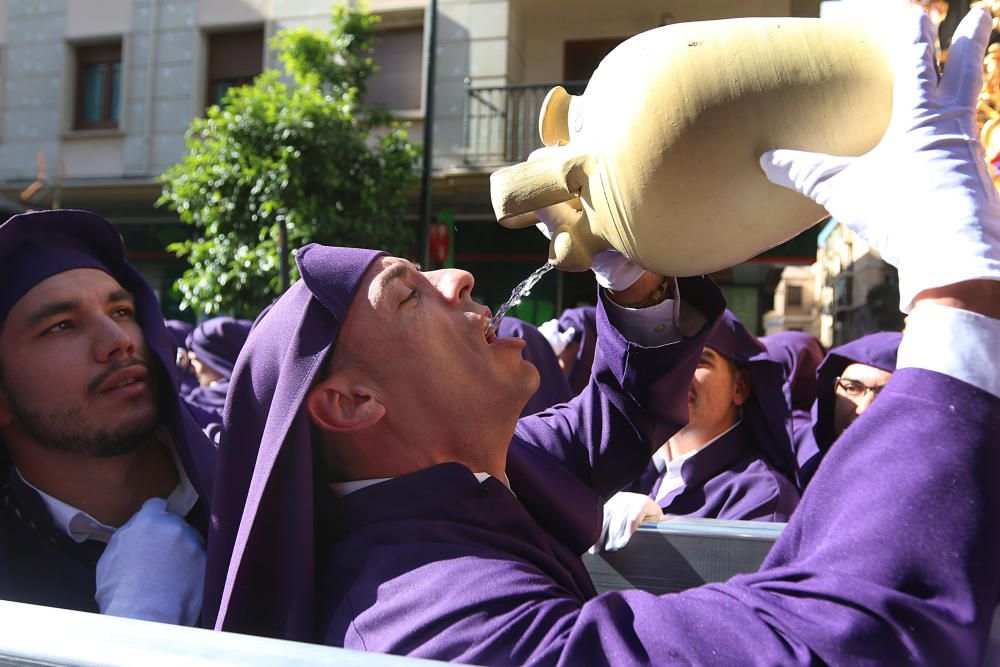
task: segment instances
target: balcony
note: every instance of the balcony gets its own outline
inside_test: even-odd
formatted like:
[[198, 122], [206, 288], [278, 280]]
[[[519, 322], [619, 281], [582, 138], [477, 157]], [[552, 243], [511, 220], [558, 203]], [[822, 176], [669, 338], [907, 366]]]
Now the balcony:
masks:
[[538, 133], [539, 112], [543, 101], [549, 90], [556, 86], [562, 86], [572, 94], [580, 94], [586, 86], [587, 81], [569, 81], [546, 83], [511, 84], [503, 86], [472, 87], [466, 78], [465, 88], [466, 92], [463, 116], [463, 138], [464, 160], [467, 165], [494, 166], [525, 161], [531, 152], [542, 145]]

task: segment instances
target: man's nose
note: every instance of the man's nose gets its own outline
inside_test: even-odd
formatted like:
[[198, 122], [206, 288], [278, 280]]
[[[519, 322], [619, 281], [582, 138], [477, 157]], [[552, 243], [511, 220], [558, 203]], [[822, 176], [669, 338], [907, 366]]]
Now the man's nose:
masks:
[[857, 402], [856, 414], [860, 416], [862, 414], [868, 409], [876, 397], [875, 392], [868, 391]]
[[454, 304], [461, 304], [470, 298], [474, 283], [474, 278], [471, 273], [458, 269], [444, 269], [437, 271], [429, 272], [428, 277], [446, 300]]
[[136, 343], [126, 330], [122, 327], [120, 323], [109, 317], [99, 318], [94, 330], [94, 338], [95, 354], [98, 362], [105, 363], [124, 358], [130, 358], [135, 353]]

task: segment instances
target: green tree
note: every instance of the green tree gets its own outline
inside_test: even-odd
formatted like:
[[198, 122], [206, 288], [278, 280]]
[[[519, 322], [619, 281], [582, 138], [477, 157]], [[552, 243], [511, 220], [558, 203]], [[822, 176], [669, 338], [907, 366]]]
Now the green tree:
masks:
[[[377, 18], [363, 11], [336, 7], [329, 32], [297, 28], [281, 31], [271, 42], [293, 84], [286, 82], [276, 70], [265, 71], [250, 85], [231, 89], [219, 106], [209, 107], [204, 118], [195, 118], [186, 135], [187, 154], [161, 176], [164, 191], [157, 204], [167, 206], [194, 228], [193, 239], [171, 244], [168, 250], [188, 259], [189, 267], [176, 284], [184, 298], [181, 306], [210, 314], [224, 312], [252, 317], [279, 294], [279, 235], [282, 221], [287, 229], [288, 246], [293, 250], [311, 242], [360, 247], [378, 247], [406, 257], [415, 251], [415, 230], [402, 219], [409, 191], [415, 186], [419, 148], [408, 140], [407, 133], [382, 110], [367, 108], [363, 101], [366, 81], [375, 69], [371, 55]], [[292, 281], [299, 277], [291, 260]]]

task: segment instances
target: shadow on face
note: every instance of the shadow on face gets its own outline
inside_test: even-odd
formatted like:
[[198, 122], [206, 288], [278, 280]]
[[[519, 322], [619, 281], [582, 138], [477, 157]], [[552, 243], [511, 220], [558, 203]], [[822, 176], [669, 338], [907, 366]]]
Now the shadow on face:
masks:
[[846, 367], [836, 380], [834, 402], [834, 433], [837, 438], [856, 419], [868, 409], [879, 393], [892, 377], [893, 373], [857, 362]]

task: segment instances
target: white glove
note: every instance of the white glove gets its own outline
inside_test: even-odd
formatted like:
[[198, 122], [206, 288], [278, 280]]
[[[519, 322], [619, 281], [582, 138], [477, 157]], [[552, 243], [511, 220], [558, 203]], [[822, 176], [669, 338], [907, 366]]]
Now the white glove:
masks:
[[[604, 250], [594, 256], [591, 268], [599, 285], [613, 291], [621, 291], [629, 287], [639, 279], [645, 269], [633, 263], [620, 253], [614, 250]], [[550, 240], [554, 231], [562, 225], [574, 225], [585, 213], [577, 210], [567, 203], [562, 203], [533, 212], [540, 222], [535, 226]]]
[[538, 327], [539, 332], [547, 339], [556, 356], [560, 355], [572, 341], [576, 332], [574, 327], [570, 327], [565, 331], [559, 331], [559, 323], [557, 319], [552, 319], [545, 322]]
[[657, 522], [663, 518], [662, 509], [647, 495], [628, 492], [618, 492], [605, 503], [602, 531], [598, 541], [589, 551], [594, 554], [604, 551], [616, 551], [625, 547], [640, 525], [645, 522]]
[[892, 119], [880, 143], [863, 157], [841, 157], [790, 150], [769, 151], [760, 158], [761, 165], [770, 181], [799, 191], [825, 207], [837, 219], [872, 245], [886, 261], [899, 268], [901, 310], [908, 313], [917, 294], [923, 290], [978, 278], [1000, 279], [1000, 202], [987, 170], [973, 113], [982, 84], [983, 58], [991, 27], [990, 15], [980, 8], [969, 11], [955, 31], [947, 64], [939, 84], [934, 59], [934, 33], [929, 19], [923, 11], [913, 8], [902, 18], [901, 40], [896, 49]]
[[166, 510], [166, 499], [152, 498], [144, 503], [141, 509], [114, 533], [96, 567], [96, 598], [101, 614], [191, 626], [196, 624], [201, 612], [205, 566], [205, 548], [200, 534], [181, 517]]

